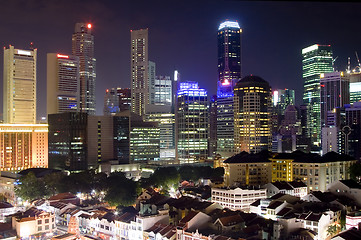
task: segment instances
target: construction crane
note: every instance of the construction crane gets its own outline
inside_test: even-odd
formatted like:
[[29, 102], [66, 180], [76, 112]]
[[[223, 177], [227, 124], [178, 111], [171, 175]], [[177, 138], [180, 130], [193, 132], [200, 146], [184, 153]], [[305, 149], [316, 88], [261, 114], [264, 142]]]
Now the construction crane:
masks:
[[353, 72], [356, 72], [357, 67], [358, 68], [360, 73], [361, 71], [361, 66], [357, 51], [355, 51], [356, 58], [358, 63], [358, 67], [357, 65], [353, 70]]

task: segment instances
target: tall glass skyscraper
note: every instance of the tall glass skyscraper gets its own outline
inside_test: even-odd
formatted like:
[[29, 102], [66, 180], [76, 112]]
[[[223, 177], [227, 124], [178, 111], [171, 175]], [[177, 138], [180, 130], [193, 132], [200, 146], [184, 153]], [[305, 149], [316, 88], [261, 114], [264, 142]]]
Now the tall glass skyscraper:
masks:
[[233, 89], [235, 85], [241, 78], [241, 34], [242, 30], [237, 22], [233, 21], [226, 21], [221, 23], [218, 30], [218, 76], [217, 99], [217, 152], [224, 156], [228, 156], [233, 155], [234, 149], [234, 121], [233, 98]]
[[316, 44], [303, 49], [302, 50], [302, 57], [303, 55], [302, 65], [304, 85], [303, 102], [310, 107], [309, 122], [309, 127], [311, 135], [311, 140], [314, 145], [319, 145], [321, 136], [321, 123], [320, 100], [320, 74], [325, 73], [333, 72], [333, 68], [332, 64], [333, 60], [332, 53], [332, 49], [330, 45], [322, 45]]
[[179, 163], [191, 163], [203, 161], [208, 158], [208, 107], [207, 94], [206, 90], [199, 88], [197, 82], [181, 82], [178, 89], [177, 96], [177, 115], [176, 119], [177, 123], [177, 131], [178, 142], [177, 146], [178, 150], [178, 157]]
[[95, 94], [96, 84], [96, 60], [94, 57], [94, 37], [91, 33], [92, 25], [84, 23], [76, 23], [75, 27], [75, 31], [72, 37], [72, 55], [79, 57], [80, 93], [80, 99], [79, 103], [81, 112], [85, 112], [93, 115], [95, 114], [96, 98]]

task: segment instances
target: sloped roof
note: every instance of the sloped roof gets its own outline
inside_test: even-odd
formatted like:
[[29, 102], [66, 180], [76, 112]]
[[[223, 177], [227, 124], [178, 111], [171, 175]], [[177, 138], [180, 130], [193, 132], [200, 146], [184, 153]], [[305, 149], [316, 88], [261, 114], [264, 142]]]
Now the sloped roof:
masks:
[[225, 160], [224, 163], [247, 163], [266, 162], [270, 162], [269, 158], [273, 157], [269, 151], [262, 151], [258, 153], [254, 154], [252, 153], [250, 154], [244, 151], [231, 157]]
[[338, 180], [345, 185], [350, 188], [359, 189], [361, 189], [361, 185], [359, 184], [355, 181], [351, 179], [347, 179], [349, 180]]
[[65, 192], [67, 193], [60, 193], [49, 198], [49, 200], [53, 201], [56, 200], [63, 200], [77, 198], [75, 195], [69, 192]]
[[355, 228], [351, 228], [351, 229], [344, 231], [334, 237], [342, 237], [343, 239], [350, 240], [357, 240], [361, 239], [361, 231]]
[[0, 209], [11, 208], [13, 207], [13, 205], [7, 202], [0, 202]]
[[219, 218], [219, 219], [223, 226], [230, 226], [235, 225], [239, 223], [244, 222], [244, 221], [240, 215], [236, 214], [234, 215], [228, 216]]

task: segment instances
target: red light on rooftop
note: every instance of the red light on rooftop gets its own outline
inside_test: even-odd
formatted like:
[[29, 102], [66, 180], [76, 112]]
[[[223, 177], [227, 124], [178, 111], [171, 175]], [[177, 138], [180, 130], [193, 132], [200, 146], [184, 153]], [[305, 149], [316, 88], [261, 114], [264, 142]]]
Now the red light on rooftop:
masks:
[[106, 89], [107, 94], [109, 91], [109, 89]]
[[92, 28], [92, 24], [88, 23], [90, 24], [87, 24], [87, 26], [90, 30]]
[[325, 87], [326, 86], [322, 84], [321, 87]]
[[57, 54], [57, 57], [60, 58], [67, 58], [68, 60], [69, 56], [67, 55]]

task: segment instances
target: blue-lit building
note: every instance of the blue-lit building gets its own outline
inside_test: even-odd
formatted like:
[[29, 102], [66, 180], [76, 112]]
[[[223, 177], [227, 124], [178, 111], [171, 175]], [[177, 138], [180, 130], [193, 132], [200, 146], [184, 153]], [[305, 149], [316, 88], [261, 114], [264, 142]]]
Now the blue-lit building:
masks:
[[226, 21], [221, 23], [218, 30], [218, 75], [217, 98], [217, 152], [224, 156], [228, 156], [233, 155], [234, 149], [234, 114], [233, 89], [235, 85], [241, 78], [241, 34], [242, 30], [237, 22], [231, 21]]
[[208, 110], [207, 91], [204, 89], [200, 89], [197, 82], [181, 82], [178, 87], [177, 96], [176, 128], [177, 138], [177, 158], [179, 163], [191, 163], [204, 161], [208, 156]]

